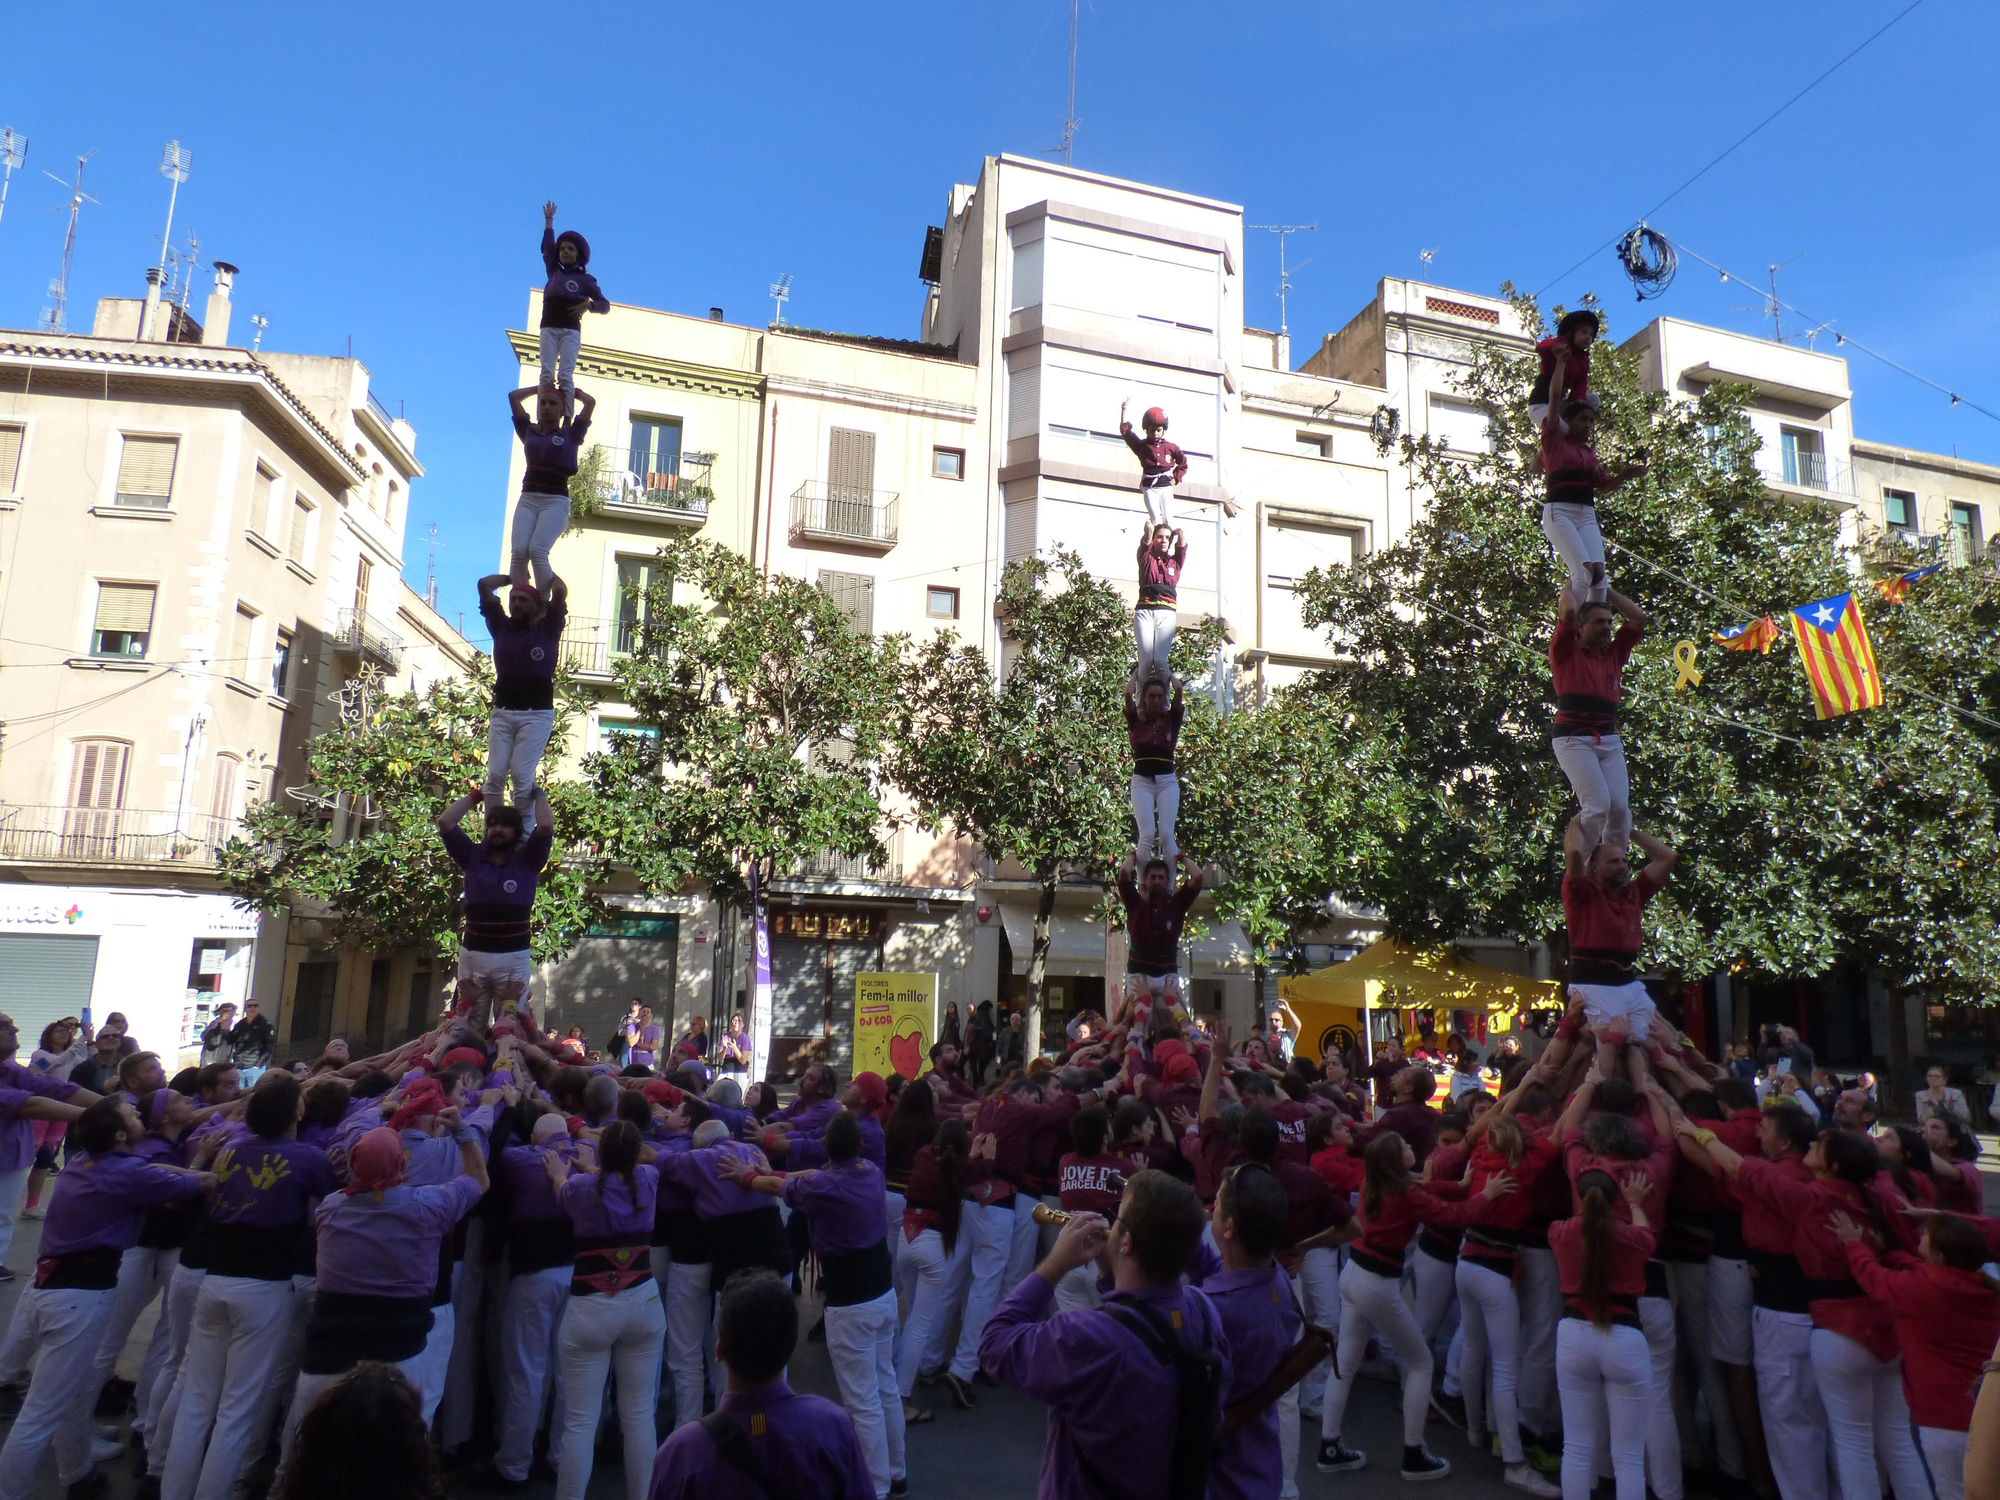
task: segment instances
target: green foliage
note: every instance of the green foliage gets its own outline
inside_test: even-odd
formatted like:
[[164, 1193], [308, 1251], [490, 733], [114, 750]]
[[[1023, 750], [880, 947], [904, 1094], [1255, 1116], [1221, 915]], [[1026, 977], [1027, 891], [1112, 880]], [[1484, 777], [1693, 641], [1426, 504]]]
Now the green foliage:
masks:
[[578, 469], [568, 480], [568, 493], [570, 501], [569, 531], [581, 530], [591, 518], [601, 513], [611, 495], [610, 472], [605, 449], [602, 444], [590, 444], [578, 455]]
[[[433, 822], [445, 805], [482, 779], [491, 688], [490, 664], [482, 657], [475, 679], [439, 681], [420, 693], [384, 694], [374, 674], [354, 679], [342, 693], [338, 722], [308, 746], [308, 787], [246, 813], [244, 834], [225, 845], [220, 855], [222, 883], [239, 900], [270, 914], [296, 906], [324, 906], [333, 938], [376, 950], [410, 946], [454, 954], [461, 913], [461, 873], [443, 849]], [[536, 959], [559, 958], [603, 911], [595, 891], [606, 870], [595, 831], [597, 804], [586, 788], [547, 783], [559, 837], [534, 907], [532, 946]], [[577, 703], [566, 692], [545, 765], [554, 766]], [[336, 843], [333, 829], [345, 822], [347, 837]]]
[[747, 559], [711, 542], [687, 536], [660, 550], [660, 581], [649, 591], [637, 648], [617, 666], [621, 693], [649, 735], [620, 736], [613, 750], [587, 758], [584, 773], [605, 806], [606, 848], [631, 865], [648, 891], [672, 890], [694, 876], [725, 897], [743, 892], [752, 860], [762, 863], [767, 877], [821, 851], [881, 858], [875, 773], [885, 734], [895, 646], [856, 633], [824, 590], [787, 574], [762, 575]]
[[[1646, 609], [1651, 625], [1626, 671], [1625, 736], [1637, 822], [1684, 853], [1669, 892], [1650, 907], [1649, 957], [1686, 975], [1739, 966], [1781, 973], [1820, 973], [1842, 961], [1881, 966], [1894, 979], [1973, 993], [2000, 982], [1994, 746], [1949, 714], [1899, 689], [1914, 685], [2000, 720], [1992, 593], [1961, 577], [1892, 607], [1861, 591], [1888, 693], [1887, 708], [1819, 723], [1789, 635], [1767, 658], [1713, 648], [1710, 631], [1855, 588], [1831, 509], [1766, 493], [1738, 387], [1712, 386], [1693, 402], [1640, 389], [1634, 361], [1602, 341], [1592, 349], [1592, 387], [1604, 397], [1597, 447], [1611, 468], [1647, 449], [1649, 473], [1600, 502], [1605, 534], [1660, 567], [1608, 550], [1612, 582]], [[1480, 350], [1463, 390], [1490, 413], [1493, 452], [1468, 454], [1404, 437], [1402, 451], [1434, 498], [1428, 513], [1397, 543], [1344, 569], [1315, 572], [1300, 589], [1308, 620], [1324, 625], [1353, 665], [1321, 673], [1296, 691], [1316, 702], [1355, 767], [1357, 859], [1342, 892], [1383, 910], [1393, 935], [1430, 942], [1479, 931], [1535, 940], [1558, 924], [1559, 835], [1575, 804], [1549, 749], [1552, 697], [1546, 655], [1560, 568], [1540, 535], [1536, 435], [1524, 407], [1534, 356]], [[1673, 644], [1698, 642], [1705, 679], [1696, 690], [1676, 693]]]

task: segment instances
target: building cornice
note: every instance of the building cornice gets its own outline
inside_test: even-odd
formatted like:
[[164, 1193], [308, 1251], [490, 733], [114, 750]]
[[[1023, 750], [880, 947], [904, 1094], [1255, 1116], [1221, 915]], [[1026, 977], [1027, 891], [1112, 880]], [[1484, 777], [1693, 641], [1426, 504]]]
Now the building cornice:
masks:
[[[49, 365], [70, 369], [116, 369], [141, 376], [194, 377], [258, 390], [293, 425], [358, 483], [367, 481], [368, 473], [344, 448], [339, 438], [270, 369], [246, 351], [224, 351], [239, 356], [226, 359], [208, 355], [156, 353], [150, 347], [143, 353], [123, 344], [69, 342], [55, 343], [27, 342], [14, 337], [0, 342], [0, 368], [32, 368]], [[159, 345], [160, 350], [197, 346]]]
[[1851, 441], [1850, 449], [1853, 456], [1907, 467], [1933, 470], [1990, 483], [2000, 483], [2000, 467], [1931, 452], [1865, 440], [1856, 438]]
[[[765, 381], [761, 376], [647, 354], [609, 349], [584, 343], [577, 358], [577, 370], [605, 378], [754, 402], [762, 399]], [[520, 363], [540, 365], [540, 340], [521, 330], [508, 330], [506, 337]]]
[[979, 413], [976, 405], [872, 388], [847, 385], [773, 372], [765, 377], [766, 389], [773, 394], [789, 394], [965, 422], [976, 421]]

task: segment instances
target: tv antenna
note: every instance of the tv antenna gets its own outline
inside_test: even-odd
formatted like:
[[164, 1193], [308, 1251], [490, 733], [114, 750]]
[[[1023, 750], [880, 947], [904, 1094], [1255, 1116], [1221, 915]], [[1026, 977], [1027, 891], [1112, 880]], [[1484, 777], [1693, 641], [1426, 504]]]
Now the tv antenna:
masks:
[[1072, 165], [1072, 147], [1079, 121], [1076, 115], [1076, 68], [1079, 32], [1079, 0], [1071, 0], [1068, 44], [1066, 105], [1061, 142], [1058, 148], [1066, 166]]
[[436, 552], [439, 546], [437, 525], [433, 522], [428, 526], [429, 552], [425, 597], [433, 611], [437, 612], [438, 592], [435, 565]]
[[[164, 280], [168, 261], [171, 254], [171, 230], [179, 186], [187, 180], [191, 169], [192, 153], [175, 139], [165, 143], [158, 172], [170, 181], [170, 196], [165, 229], [161, 239], [160, 275]], [[141, 330], [140, 338], [146, 342], [152, 339], [154, 331], [149, 327]], [[185, 302], [181, 310], [185, 314]]]
[[24, 166], [27, 140], [10, 127], [0, 128], [0, 215], [4, 215], [5, 202], [13, 171]]
[[251, 315], [250, 321], [255, 327], [257, 331], [250, 349], [253, 354], [257, 352], [263, 334], [268, 325], [268, 318], [260, 313]]
[[774, 302], [774, 326], [783, 327], [783, 305], [789, 299], [793, 278], [792, 273], [781, 273], [776, 281], [770, 286], [769, 293]]
[[[1277, 292], [1280, 302], [1281, 315], [1279, 334], [1288, 337], [1288, 294], [1293, 288], [1290, 282], [1286, 258], [1286, 237], [1293, 233], [1317, 231], [1317, 222], [1305, 225], [1286, 224], [1264, 225], [1246, 225], [1248, 229], [1272, 232], [1278, 236], [1280, 259], [1280, 275]], [[1302, 269], [1311, 262], [1309, 260], [1289, 269]]]
[[86, 202], [97, 203], [97, 199], [83, 191], [81, 186], [84, 169], [94, 150], [82, 154], [77, 159], [74, 180], [67, 184], [53, 173], [45, 172], [46, 176], [70, 189], [69, 216], [59, 276], [51, 285], [51, 305], [45, 310], [44, 323], [49, 332], [60, 333], [65, 331], [67, 288], [72, 265], [80, 207]]

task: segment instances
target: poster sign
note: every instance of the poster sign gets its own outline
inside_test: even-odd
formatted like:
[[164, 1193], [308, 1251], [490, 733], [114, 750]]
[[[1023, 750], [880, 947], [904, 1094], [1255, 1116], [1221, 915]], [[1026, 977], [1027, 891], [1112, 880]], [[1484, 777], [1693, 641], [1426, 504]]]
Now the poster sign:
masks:
[[854, 1026], [854, 1073], [873, 1071], [885, 1077], [893, 1072], [912, 1080], [930, 1068], [929, 1051], [936, 1038], [938, 975], [934, 973], [863, 973], [856, 976]]
[[772, 1006], [773, 1002], [769, 918], [767, 902], [760, 883], [757, 863], [753, 860], [750, 875], [750, 890], [753, 908], [753, 956], [750, 1001], [750, 1022], [752, 1053], [752, 1079], [767, 1078], [773, 1019]]

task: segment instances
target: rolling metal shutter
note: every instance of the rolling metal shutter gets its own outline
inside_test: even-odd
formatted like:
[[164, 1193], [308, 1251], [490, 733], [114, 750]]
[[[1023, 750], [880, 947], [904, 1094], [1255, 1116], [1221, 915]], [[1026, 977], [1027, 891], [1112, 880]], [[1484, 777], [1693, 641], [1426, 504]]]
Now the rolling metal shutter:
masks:
[[32, 1052], [45, 1025], [70, 1015], [81, 1016], [83, 1008], [90, 1003], [99, 941], [96, 936], [0, 933], [0, 1005], [19, 1027], [22, 1057]]

